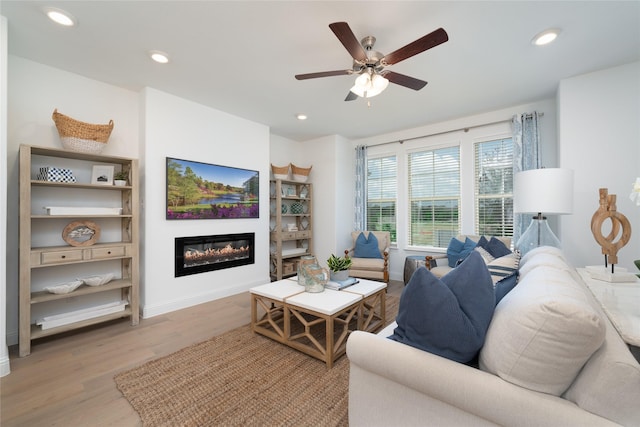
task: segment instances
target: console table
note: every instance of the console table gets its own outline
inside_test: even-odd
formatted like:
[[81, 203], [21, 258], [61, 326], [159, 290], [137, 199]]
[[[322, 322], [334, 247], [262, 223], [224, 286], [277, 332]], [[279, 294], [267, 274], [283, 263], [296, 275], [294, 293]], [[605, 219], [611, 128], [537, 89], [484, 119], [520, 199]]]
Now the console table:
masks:
[[576, 268], [580, 275], [609, 318], [616, 329], [625, 342], [631, 346], [640, 347], [640, 280], [638, 279], [634, 282], [609, 282], [593, 279], [586, 269], [582, 268]]
[[325, 362], [330, 369], [336, 360], [346, 352], [346, 342], [349, 332], [356, 329], [374, 332], [382, 328], [386, 321], [385, 313], [386, 283], [360, 279], [360, 283], [339, 291], [327, 289], [319, 293], [306, 293], [304, 287], [297, 284], [296, 278], [290, 278], [255, 287], [250, 289], [251, 303], [251, 327], [253, 332], [263, 335]]

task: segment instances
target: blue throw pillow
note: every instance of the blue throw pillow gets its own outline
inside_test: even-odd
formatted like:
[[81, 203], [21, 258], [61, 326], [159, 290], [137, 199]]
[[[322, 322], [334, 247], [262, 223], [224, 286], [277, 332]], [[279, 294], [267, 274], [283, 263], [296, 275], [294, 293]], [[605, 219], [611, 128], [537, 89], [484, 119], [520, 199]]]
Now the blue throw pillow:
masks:
[[448, 246], [447, 250], [447, 254], [449, 267], [453, 268], [456, 267], [460, 260], [464, 260], [473, 250], [476, 246], [475, 242], [467, 237], [464, 243], [455, 238], [452, 238]]
[[486, 266], [479, 253], [473, 251], [458, 267], [439, 279], [424, 267], [418, 268], [402, 292], [396, 321], [398, 325], [390, 339], [463, 363], [473, 360], [484, 343], [485, 336], [493, 315], [495, 300], [493, 282]]
[[518, 272], [517, 271], [510, 275], [500, 280], [495, 284], [495, 304], [497, 305], [506, 294], [510, 292], [516, 285], [518, 280]]
[[483, 248], [489, 252], [493, 256], [496, 258], [499, 258], [503, 256], [508, 255], [512, 253], [510, 249], [500, 240], [495, 237], [491, 237], [487, 244]]
[[378, 247], [379, 243], [375, 235], [370, 231], [367, 239], [362, 231], [358, 236], [355, 243], [354, 253], [353, 257], [358, 258], [383, 258]]

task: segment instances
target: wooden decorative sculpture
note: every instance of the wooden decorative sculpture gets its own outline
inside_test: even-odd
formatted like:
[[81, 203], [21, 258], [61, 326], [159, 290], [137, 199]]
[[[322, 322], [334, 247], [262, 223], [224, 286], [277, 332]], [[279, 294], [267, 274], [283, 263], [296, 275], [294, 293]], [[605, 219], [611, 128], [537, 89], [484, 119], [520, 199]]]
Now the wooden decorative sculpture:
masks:
[[95, 244], [101, 235], [100, 228], [95, 222], [87, 220], [81, 221], [74, 221], [68, 224], [64, 229], [62, 233], [63, 240], [72, 246], [89, 246]]
[[[591, 230], [597, 242], [602, 248], [602, 252], [605, 257], [605, 268], [609, 262], [611, 265], [611, 273], [614, 274], [614, 265], [618, 263], [617, 255], [618, 251], [628, 243], [631, 235], [631, 227], [627, 218], [622, 214], [617, 212], [616, 203], [616, 195], [609, 195], [607, 188], [601, 188], [599, 191], [600, 200], [599, 201], [600, 206], [593, 216], [591, 222]], [[602, 225], [609, 218], [611, 222], [611, 232], [605, 237], [602, 233]], [[620, 232], [621, 228], [622, 232], [618, 241], [614, 241]]]

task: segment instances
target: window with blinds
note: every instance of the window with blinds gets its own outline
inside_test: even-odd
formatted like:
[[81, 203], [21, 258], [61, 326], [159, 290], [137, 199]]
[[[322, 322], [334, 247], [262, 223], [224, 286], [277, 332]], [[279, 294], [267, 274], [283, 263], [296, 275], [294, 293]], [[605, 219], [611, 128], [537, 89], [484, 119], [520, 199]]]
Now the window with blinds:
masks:
[[513, 143], [512, 138], [475, 143], [475, 229], [479, 235], [502, 236], [513, 236]]
[[439, 247], [447, 247], [451, 238], [460, 233], [460, 150], [459, 146], [409, 153], [408, 158], [408, 196], [409, 206], [408, 243], [412, 246]]
[[390, 231], [391, 243], [396, 243], [396, 214], [397, 192], [397, 166], [396, 155], [384, 157], [372, 158], [367, 159], [367, 220], [366, 229], [374, 231]]

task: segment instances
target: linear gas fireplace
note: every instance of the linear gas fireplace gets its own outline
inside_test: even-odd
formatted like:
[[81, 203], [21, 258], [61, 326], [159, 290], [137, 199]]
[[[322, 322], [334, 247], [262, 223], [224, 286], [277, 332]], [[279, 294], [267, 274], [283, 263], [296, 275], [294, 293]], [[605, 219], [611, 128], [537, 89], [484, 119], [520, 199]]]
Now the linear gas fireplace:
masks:
[[175, 277], [177, 277], [228, 268], [251, 264], [255, 263], [255, 233], [243, 233], [239, 234], [216, 235], [175, 238]]

